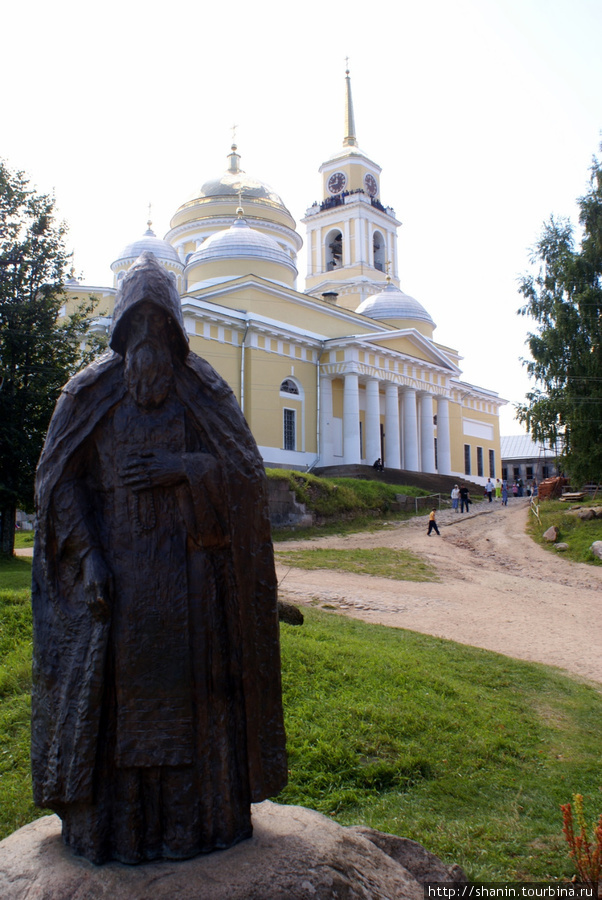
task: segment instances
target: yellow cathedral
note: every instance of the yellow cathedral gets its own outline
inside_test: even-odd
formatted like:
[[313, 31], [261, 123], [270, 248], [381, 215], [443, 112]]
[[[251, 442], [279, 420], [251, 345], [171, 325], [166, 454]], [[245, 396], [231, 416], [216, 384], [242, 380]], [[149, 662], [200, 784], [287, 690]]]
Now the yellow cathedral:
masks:
[[151, 230], [125, 248], [111, 266], [115, 280], [111, 288], [88, 287], [72, 279], [66, 287], [71, 298], [95, 294], [105, 315], [96, 320], [95, 327], [108, 328], [116, 290], [128, 269], [143, 251], [151, 251], [174, 279], [181, 297], [183, 316], [192, 351], [208, 360], [231, 385], [257, 442], [266, 466], [305, 470], [373, 463], [380, 458], [387, 468], [471, 478], [476, 483], [501, 476], [499, 409], [505, 403], [496, 392], [461, 381], [460, 353], [434, 340], [435, 323], [422, 304], [401, 290], [398, 274], [397, 232], [400, 225], [392, 208], [380, 200], [380, 167], [359, 148], [355, 132], [350, 77], [346, 72], [343, 146], [320, 166], [323, 195], [305, 213], [307, 269], [304, 293], [297, 288], [297, 255], [303, 243], [290, 212], [272, 188], [246, 173], [233, 143], [225, 173], [206, 182], [176, 210], [163, 240]]

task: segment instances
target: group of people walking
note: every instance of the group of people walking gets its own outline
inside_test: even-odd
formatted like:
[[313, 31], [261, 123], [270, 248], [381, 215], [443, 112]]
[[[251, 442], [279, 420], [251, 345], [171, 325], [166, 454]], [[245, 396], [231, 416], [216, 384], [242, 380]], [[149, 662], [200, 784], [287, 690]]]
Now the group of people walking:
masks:
[[[507, 505], [509, 494], [511, 493], [513, 497], [520, 497], [524, 496], [524, 485], [520, 478], [515, 480], [510, 486], [507, 479], [496, 479], [495, 484], [490, 477], [485, 486], [485, 494], [490, 504], [494, 498], [502, 501], [502, 505]], [[461, 512], [469, 512], [469, 506], [471, 502], [468, 489], [464, 484], [460, 487], [456, 484], [451, 492], [452, 508], [457, 512], [459, 506]], [[537, 484], [534, 480], [527, 492], [528, 495], [537, 496], [538, 490]]]
[[[485, 486], [485, 494], [490, 504], [494, 498], [501, 501], [502, 505], [507, 506], [510, 491], [513, 497], [524, 497], [524, 486], [521, 479], [516, 479], [510, 486], [507, 479], [496, 479], [495, 484], [490, 477]], [[456, 512], [469, 512], [469, 508], [472, 501], [468, 487], [464, 485], [459, 486], [455, 484], [451, 492], [452, 508]], [[436, 509], [432, 509], [429, 518], [427, 535], [430, 536], [433, 530], [438, 536], [440, 533], [436, 521]], [[531, 486], [526, 493], [531, 496], [537, 496], [538, 492], [537, 484], [534, 480]]]
[[451, 492], [452, 505], [452, 509], [457, 512], [459, 506], [461, 512], [468, 512], [471, 501], [470, 496], [469, 489], [464, 485], [461, 486], [455, 485]]

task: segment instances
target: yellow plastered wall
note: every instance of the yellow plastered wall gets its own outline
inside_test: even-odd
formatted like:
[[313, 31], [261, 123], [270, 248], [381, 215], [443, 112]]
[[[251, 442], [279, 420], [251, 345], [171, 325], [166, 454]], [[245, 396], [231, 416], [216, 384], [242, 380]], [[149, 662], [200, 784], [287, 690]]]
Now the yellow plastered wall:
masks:
[[[312, 305], [301, 302], [296, 302], [291, 298], [291, 302], [287, 302], [288, 297], [283, 288], [283, 296], [274, 293], [247, 287], [243, 290], [236, 290], [220, 293], [216, 300], [221, 306], [237, 310], [245, 309], [251, 314], [267, 317], [301, 329], [305, 332], [311, 332], [322, 335], [327, 338], [339, 337], [369, 330], [365, 320], [357, 319], [344, 320], [332, 315], [332, 308], [328, 303]], [[211, 301], [212, 293], [209, 289], [205, 291], [194, 292], [194, 296], [203, 299], [206, 295]]]
[[204, 280], [217, 278], [226, 280], [248, 275], [250, 267], [255, 274], [270, 281], [279, 282], [289, 287], [293, 287], [295, 278], [294, 272], [284, 265], [260, 259], [225, 259], [223, 260], [209, 261], [188, 269], [186, 275], [189, 287]]
[[[317, 405], [316, 382], [316, 366], [308, 361], [301, 361], [292, 356], [286, 357], [257, 348], [247, 348], [245, 355], [245, 416], [259, 445], [283, 448], [283, 408], [289, 408], [297, 410], [296, 450], [317, 453], [317, 427], [316, 423]], [[300, 385], [301, 395], [280, 395], [280, 384], [290, 377]], [[294, 354], [295, 347], [289, 349]]]
[[[231, 343], [208, 339], [198, 334], [189, 334], [190, 349], [196, 354], [208, 361], [226, 381], [232, 389], [240, 404], [240, 380], [241, 348]], [[232, 337], [236, 334], [230, 330]]]
[[115, 301], [115, 293], [102, 288], [95, 290], [86, 289], [82, 290], [75, 288], [67, 287], [65, 293], [65, 313], [67, 316], [75, 312], [79, 306], [89, 303], [93, 297], [98, 301], [96, 306], [92, 314], [93, 317], [112, 315]]
[[[479, 477], [489, 478], [490, 474], [489, 469], [489, 451], [494, 450], [495, 471], [494, 478], [501, 477], [501, 465], [499, 420], [497, 415], [484, 412], [470, 407], [462, 409], [458, 403], [450, 403], [450, 425], [451, 459], [452, 471], [464, 473], [465, 464], [464, 457], [464, 445], [470, 445], [471, 472], [466, 478]], [[464, 434], [463, 422], [464, 416], [493, 427], [493, 436], [491, 440], [471, 435]], [[478, 459], [477, 450], [478, 446], [482, 448], [483, 454], [483, 476], [478, 476]]]
[[[173, 230], [189, 223], [193, 226], [198, 222], [202, 224], [204, 220], [214, 220], [220, 217], [230, 217], [235, 218], [238, 205], [238, 198], [226, 198], [221, 200], [213, 197], [208, 198], [198, 198], [182, 205], [176, 212], [171, 221], [170, 226]], [[254, 200], [248, 196], [244, 198], [244, 212], [248, 218], [265, 219], [268, 225], [276, 223], [295, 231], [296, 224], [290, 213], [277, 204], [266, 199]]]
[[462, 473], [464, 470], [464, 442], [461, 407], [459, 403], [449, 402], [449, 409], [450, 434], [451, 454], [451, 468], [453, 472], [458, 472]]
[[344, 383], [342, 379], [333, 379], [332, 388], [333, 416], [337, 418], [343, 418], [343, 407]]

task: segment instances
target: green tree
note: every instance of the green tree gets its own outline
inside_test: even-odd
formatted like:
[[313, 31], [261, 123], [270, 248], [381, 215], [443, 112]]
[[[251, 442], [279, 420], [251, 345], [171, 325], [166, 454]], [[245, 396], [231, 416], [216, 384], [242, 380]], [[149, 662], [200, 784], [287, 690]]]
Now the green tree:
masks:
[[535, 389], [526, 395], [527, 402], [517, 408], [517, 416], [526, 426], [534, 438], [559, 447], [561, 464], [575, 484], [602, 480], [602, 163], [594, 158], [589, 191], [578, 200], [581, 231], [576, 242], [573, 226], [568, 220], [551, 217], [534, 249], [531, 262], [539, 267], [536, 273], [522, 276], [519, 289], [526, 301], [519, 313], [533, 318], [538, 324], [537, 331], [528, 335], [528, 344], [532, 358], [523, 361], [536, 384]]
[[[66, 300], [64, 285], [69, 256], [65, 248], [65, 226], [54, 221], [54, 198], [34, 192], [23, 172], [11, 172], [0, 159], [0, 556], [11, 556], [13, 552], [16, 508], [32, 511], [35, 470], [51, 415], [62, 386], [99, 348], [98, 340], [88, 333], [95, 301], [80, 304], [70, 316], [60, 315]], [[86, 341], [86, 352], [81, 351]]]

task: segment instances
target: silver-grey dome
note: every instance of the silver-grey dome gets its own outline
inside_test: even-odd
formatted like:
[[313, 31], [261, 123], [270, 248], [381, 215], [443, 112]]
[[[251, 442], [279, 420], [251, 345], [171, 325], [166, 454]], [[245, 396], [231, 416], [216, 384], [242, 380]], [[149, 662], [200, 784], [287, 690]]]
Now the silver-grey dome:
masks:
[[389, 282], [384, 290], [365, 299], [358, 307], [356, 312], [362, 315], [379, 320], [411, 319], [424, 321], [435, 327], [435, 323], [424, 307], [414, 298], [406, 294]]
[[240, 166], [240, 157], [237, 151], [237, 146], [233, 142], [229, 156], [230, 164], [228, 170], [218, 177], [206, 181], [202, 186], [200, 191], [196, 191], [190, 199], [191, 201], [207, 198], [225, 198], [230, 200], [238, 196], [242, 201], [249, 200], [266, 200], [279, 206], [289, 214], [280, 197], [269, 185], [247, 174]]
[[248, 199], [257, 200], [267, 200], [286, 209], [281, 198], [269, 185], [254, 178], [243, 171], [239, 170], [235, 172], [227, 171], [219, 177], [206, 181], [199, 191], [195, 192], [191, 199], [214, 198], [225, 197], [230, 199], [241, 197], [243, 202]]
[[113, 263], [112, 268], [129, 260], [135, 261], [145, 252], [150, 252], [159, 260], [175, 264], [183, 270], [183, 265], [174, 247], [166, 241], [157, 237], [150, 227], [149, 227], [142, 237], [138, 240], [126, 246]]
[[283, 265], [296, 274], [296, 269], [292, 260], [286, 251], [282, 249], [274, 239], [250, 227], [244, 218], [240, 218], [235, 220], [230, 228], [217, 232], [207, 238], [189, 259], [187, 263], [188, 268], [204, 262], [236, 258], [250, 258], [273, 262]]

